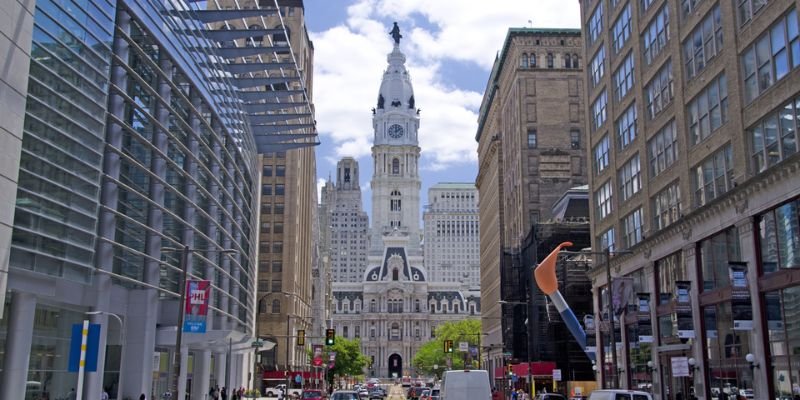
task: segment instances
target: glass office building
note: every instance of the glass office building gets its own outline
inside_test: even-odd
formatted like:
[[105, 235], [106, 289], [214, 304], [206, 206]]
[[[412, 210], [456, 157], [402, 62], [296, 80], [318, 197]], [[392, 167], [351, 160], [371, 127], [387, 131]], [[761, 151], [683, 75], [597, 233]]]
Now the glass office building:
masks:
[[[217, 53], [220, 43], [205, 36], [207, 17], [193, 2], [144, 0], [37, 0], [26, 15], [33, 29], [14, 38], [19, 41], [30, 41], [30, 63], [5, 309], [0, 325], [1, 399], [42, 399], [69, 398], [78, 378], [68, 367], [72, 326], [87, 318], [101, 326], [97, 372], [86, 373], [84, 396], [98, 399], [103, 389], [113, 398], [158, 398], [169, 389], [179, 309], [182, 251], [189, 253], [185, 261], [190, 279], [210, 280], [211, 290], [206, 333], [183, 333], [181, 371], [177, 390], [201, 399], [211, 386], [245, 387], [254, 322], [255, 247], [259, 173], [257, 153], [280, 141], [265, 137], [282, 133], [281, 128], [259, 129], [272, 135], [256, 135], [250, 123], [252, 104], [243, 101], [226, 57]], [[222, 18], [234, 18], [236, 12], [278, 12], [265, 8], [252, 10], [231, 10]]]

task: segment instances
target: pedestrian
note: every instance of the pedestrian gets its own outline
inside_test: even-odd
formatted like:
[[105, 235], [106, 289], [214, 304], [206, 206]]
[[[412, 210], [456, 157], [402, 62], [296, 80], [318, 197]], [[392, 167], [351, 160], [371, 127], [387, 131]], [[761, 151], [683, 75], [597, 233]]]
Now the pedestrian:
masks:
[[223, 387], [220, 392], [221, 398], [223, 400], [227, 400], [227, 394], [226, 389], [227, 388]]
[[511, 400], [518, 400], [518, 395], [516, 390], [512, 389], [511, 394]]
[[143, 393], [139, 396], [139, 400], [147, 400], [146, 397], [147, 396]]
[[104, 388], [101, 395], [101, 400], [109, 400], [109, 396], [106, 388]]

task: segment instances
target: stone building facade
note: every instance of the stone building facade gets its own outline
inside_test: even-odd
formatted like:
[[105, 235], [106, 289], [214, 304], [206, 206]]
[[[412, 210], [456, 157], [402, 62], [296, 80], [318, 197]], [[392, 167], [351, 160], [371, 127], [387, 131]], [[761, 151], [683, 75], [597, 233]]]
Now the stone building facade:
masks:
[[[609, 251], [611, 260], [598, 256], [592, 273], [596, 319], [602, 320], [598, 334], [598, 369], [603, 386], [647, 388], [660, 400], [691, 392], [701, 399], [740, 396], [759, 399], [792, 397], [800, 393], [797, 346], [791, 329], [798, 324], [797, 247], [800, 186], [797, 138], [800, 103], [800, 53], [798, 1], [695, 2], [659, 0], [655, 1], [581, 2], [582, 21], [586, 29], [584, 55], [589, 70], [586, 95], [589, 146], [592, 241], [595, 251]], [[615, 283], [622, 277], [633, 283], [633, 293], [652, 293], [649, 297], [632, 295], [624, 302], [648, 307], [628, 307], [616, 322], [612, 340], [609, 308], [609, 274]], [[688, 376], [676, 372], [675, 364], [696, 371]]]

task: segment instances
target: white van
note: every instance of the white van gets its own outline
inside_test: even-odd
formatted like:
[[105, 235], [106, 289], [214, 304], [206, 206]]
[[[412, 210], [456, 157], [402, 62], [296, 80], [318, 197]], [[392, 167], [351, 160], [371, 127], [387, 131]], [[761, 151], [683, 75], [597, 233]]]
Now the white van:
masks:
[[647, 392], [630, 390], [614, 389], [607, 389], [605, 390], [596, 390], [592, 391], [589, 400], [653, 400], [652, 396]]
[[489, 375], [486, 370], [452, 370], [445, 372], [442, 378], [441, 385], [440, 400], [491, 400], [491, 389]]

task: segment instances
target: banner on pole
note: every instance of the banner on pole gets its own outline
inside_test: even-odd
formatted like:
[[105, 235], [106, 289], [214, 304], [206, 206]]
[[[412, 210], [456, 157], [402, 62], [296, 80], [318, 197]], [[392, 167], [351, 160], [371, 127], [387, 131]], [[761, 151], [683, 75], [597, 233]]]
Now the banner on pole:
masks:
[[731, 309], [733, 317], [733, 330], [753, 330], [754, 325], [753, 320], [753, 309], [750, 296], [749, 286], [747, 280], [747, 262], [729, 262], [729, 277], [731, 284]]
[[190, 333], [205, 333], [209, 305], [210, 291], [211, 290], [210, 281], [206, 280], [187, 280], [186, 285], [186, 298], [183, 331]]
[[313, 365], [317, 367], [321, 367], [323, 363], [322, 358], [322, 345], [314, 345], [313, 348], [314, 355], [313, 356]]
[[690, 297], [691, 281], [675, 281], [676, 293], [676, 301], [674, 309], [675, 309], [677, 324], [678, 338], [683, 339], [692, 339], [696, 337], [692, 319], [691, 296]]
[[[98, 355], [99, 351], [100, 324], [90, 324], [87, 337], [87, 344], [85, 360], [85, 372], [96, 372], [97, 368]], [[68, 372], [78, 372], [79, 370], [83, 324], [72, 324], [72, 334], [71, 338], [68, 368]]]

